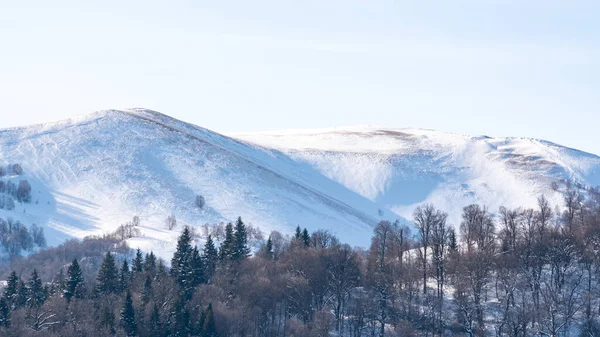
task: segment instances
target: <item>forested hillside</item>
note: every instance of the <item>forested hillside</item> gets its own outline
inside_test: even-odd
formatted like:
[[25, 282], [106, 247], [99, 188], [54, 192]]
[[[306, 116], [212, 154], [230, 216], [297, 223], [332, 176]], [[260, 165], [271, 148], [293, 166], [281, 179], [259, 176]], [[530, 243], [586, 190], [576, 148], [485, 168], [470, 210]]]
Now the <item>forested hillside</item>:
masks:
[[600, 195], [597, 191], [567, 184], [563, 191], [565, 205], [552, 205], [541, 196], [535, 209], [499, 209], [496, 216], [483, 206], [474, 204], [463, 208], [462, 220], [456, 232], [447, 222], [447, 214], [433, 205], [424, 205], [413, 212], [416, 231], [396, 222], [381, 221], [374, 230], [369, 249], [354, 248], [342, 243], [327, 230], [311, 232], [299, 227], [290, 236], [274, 231], [253, 255], [248, 245], [247, 228], [241, 218], [225, 227], [224, 239], [218, 247], [210, 236], [202, 247], [196, 247], [194, 229], [184, 227], [169, 265], [150, 252], [132, 251], [115, 235], [69, 241], [62, 245], [35, 253], [26, 258], [15, 257], [10, 264], [2, 265], [0, 279], [6, 279], [0, 302], [0, 335], [6, 336], [328, 336], [333, 333], [342, 336], [596, 336], [600, 333]]

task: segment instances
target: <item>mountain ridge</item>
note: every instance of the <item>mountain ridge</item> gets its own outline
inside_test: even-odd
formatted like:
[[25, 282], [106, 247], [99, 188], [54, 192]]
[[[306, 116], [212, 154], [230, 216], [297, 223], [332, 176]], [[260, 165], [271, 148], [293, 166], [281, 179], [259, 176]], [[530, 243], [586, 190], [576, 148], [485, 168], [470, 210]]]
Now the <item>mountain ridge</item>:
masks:
[[[268, 232], [275, 229], [289, 234], [298, 225], [314, 230], [322, 228], [331, 230], [343, 240], [352, 244], [365, 246], [375, 223], [381, 220], [410, 219], [415, 206], [431, 202], [449, 213], [451, 223], [457, 226], [463, 205], [475, 202], [485, 204], [493, 210], [500, 206], [532, 205], [539, 194], [547, 194], [555, 206], [561, 203], [560, 195], [550, 189], [553, 181], [573, 179], [589, 185], [600, 185], [600, 157], [546, 141], [526, 138], [474, 137], [413, 128], [391, 129], [357, 127], [304, 131], [275, 131], [263, 133], [221, 134], [148, 109], [136, 108], [125, 110], [104, 110], [56, 122], [0, 130], [0, 162], [21, 163], [32, 184], [37, 204], [20, 205], [13, 211], [0, 210], [0, 217], [15, 217], [26, 223], [35, 222], [46, 227], [56, 239], [49, 243], [58, 243], [67, 238], [110, 232], [136, 214], [142, 219], [142, 237], [129, 240], [132, 244], [170, 254], [177, 231], [166, 231], [162, 222], [170, 214], [176, 215], [181, 224], [196, 226], [211, 223], [232, 221], [239, 216]], [[194, 209], [193, 200], [198, 193], [207, 199], [206, 210]]]

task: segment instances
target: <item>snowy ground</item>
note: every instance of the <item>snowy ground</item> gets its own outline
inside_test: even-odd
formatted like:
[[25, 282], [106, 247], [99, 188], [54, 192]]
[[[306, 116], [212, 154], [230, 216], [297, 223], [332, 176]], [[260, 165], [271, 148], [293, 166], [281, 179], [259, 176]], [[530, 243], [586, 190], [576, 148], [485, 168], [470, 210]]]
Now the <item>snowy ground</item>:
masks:
[[324, 175], [366, 198], [392, 210], [399, 215], [410, 219], [415, 207], [424, 203], [433, 203], [450, 214], [451, 223], [458, 224], [462, 207], [471, 203], [486, 204], [492, 212], [501, 207], [534, 206], [539, 195], [544, 194], [556, 205], [562, 204], [560, 195], [551, 189], [552, 182], [561, 179], [573, 179], [593, 186], [600, 185], [600, 157], [544, 141], [525, 138], [503, 138], [475, 137], [418, 129], [390, 129], [366, 127], [354, 127], [317, 130], [295, 130], [279, 132], [236, 134], [232, 137], [284, 152], [297, 161], [313, 167]]

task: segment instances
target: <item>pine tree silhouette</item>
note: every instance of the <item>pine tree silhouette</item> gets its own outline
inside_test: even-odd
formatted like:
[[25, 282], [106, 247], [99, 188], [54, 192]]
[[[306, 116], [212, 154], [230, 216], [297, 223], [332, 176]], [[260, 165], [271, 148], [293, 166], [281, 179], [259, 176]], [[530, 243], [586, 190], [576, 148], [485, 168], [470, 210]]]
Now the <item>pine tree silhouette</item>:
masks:
[[138, 273], [143, 271], [143, 263], [144, 265], [143, 256], [141, 250], [138, 248], [136, 252], [136, 256], [132, 262], [132, 272], [136, 272]]
[[133, 307], [132, 299], [131, 294], [129, 290], [127, 290], [125, 299], [124, 304], [121, 310], [120, 315], [120, 324], [127, 336], [136, 336], [137, 332], [137, 325], [135, 321], [135, 311]]
[[9, 304], [5, 298], [1, 296], [0, 301], [0, 328], [5, 327], [5, 328], [9, 328], [11, 324], [11, 316], [10, 318], [11, 313], [10, 309]]
[[225, 238], [220, 247], [219, 252], [219, 256], [221, 260], [231, 260], [233, 256], [233, 252], [235, 248], [235, 239], [233, 229], [233, 225], [230, 223], [228, 223], [225, 228]]
[[34, 269], [28, 282], [27, 289], [27, 302], [28, 306], [33, 308], [37, 308], [41, 307], [44, 303], [46, 299], [46, 293], [44, 287], [36, 269]]
[[65, 288], [63, 292], [63, 296], [69, 301], [70, 301], [72, 297], [79, 298], [83, 298], [83, 292], [84, 278], [77, 259], [74, 259], [70, 265], [67, 270], [67, 276], [65, 282]]
[[218, 253], [213, 241], [211, 235], [209, 235], [204, 246], [203, 253], [202, 257], [204, 265], [205, 279], [206, 281], [210, 281], [215, 272], [218, 260]]
[[120, 291], [124, 291], [128, 289], [131, 280], [132, 274], [129, 269], [129, 265], [126, 259], [125, 259], [122, 264], [119, 275], [119, 289]]
[[100, 293], [116, 293], [119, 289], [119, 280], [118, 273], [114, 258], [109, 251], [107, 252], [104, 259], [97, 276], [97, 282], [96, 291]]
[[238, 217], [235, 227], [234, 242], [234, 248], [232, 254], [232, 259], [236, 261], [242, 260], [246, 258], [250, 255], [250, 250], [247, 243], [247, 232], [246, 227], [241, 218], [242, 217]]

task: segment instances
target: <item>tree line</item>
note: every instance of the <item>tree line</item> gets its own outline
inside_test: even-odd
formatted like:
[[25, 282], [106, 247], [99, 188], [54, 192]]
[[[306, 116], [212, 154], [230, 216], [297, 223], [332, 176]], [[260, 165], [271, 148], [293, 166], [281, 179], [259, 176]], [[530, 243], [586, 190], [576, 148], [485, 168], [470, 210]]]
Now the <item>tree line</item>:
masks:
[[250, 254], [247, 227], [241, 219], [226, 225], [219, 246], [209, 234], [201, 248], [196, 245], [190, 227], [183, 228], [169, 266], [152, 252], [144, 254], [138, 249], [132, 258], [114, 249], [104, 253], [101, 264], [91, 267], [87, 258], [73, 259], [59, 275], [43, 283], [37, 269], [30, 270], [25, 280], [16, 271], [10, 274], [0, 302], [0, 331], [3, 336], [89, 336], [328, 336], [332, 333], [344, 336], [600, 336], [600, 193], [568, 184], [564, 187], [564, 206], [557, 212], [545, 197], [540, 197], [535, 208], [501, 208], [494, 214], [484, 206], [475, 204], [463, 207], [460, 225], [451, 227], [446, 213], [430, 204], [419, 207], [414, 211], [411, 227], [397, 222], [382, 221], [376, 225], [369, 249], [354, 248], [342, 243], [327, 230], [310, 231], [298, 227], [290, 237], [273, 231], [259, 249]]

